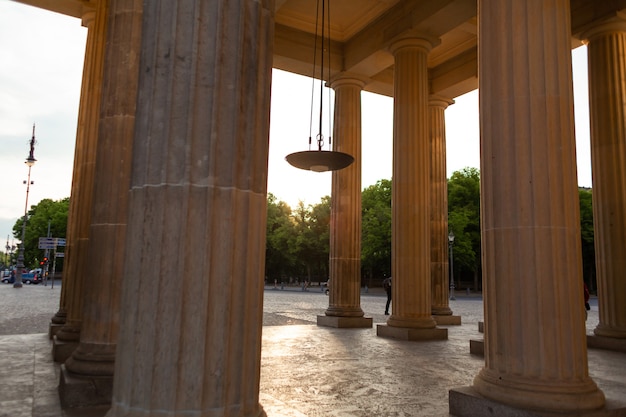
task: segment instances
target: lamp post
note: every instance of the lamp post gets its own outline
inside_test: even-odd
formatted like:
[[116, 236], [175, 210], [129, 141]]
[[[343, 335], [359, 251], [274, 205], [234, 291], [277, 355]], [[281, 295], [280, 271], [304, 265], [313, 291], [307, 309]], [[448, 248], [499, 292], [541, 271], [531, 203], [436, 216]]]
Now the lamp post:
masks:
[[451, 231], [448, 236], [449, 245], [450, 267], [449, 282], [450, 300], [455, 300], [454, 290], [455, 288], [453, 270], [453, 247], [455, 236], [453, 232]]
[[12, 243], [10, 253], [10, 262], [13, 267], [15, 260], [13, 256], [16, 248], [15, 244], [14, 239], [12, 239]]
[[9, 267], [10, 269], [10, 256], [9, 254], [11, 247], [9, 244], [9, 235], [7, 235], [7, 240], [5, 248], [6, 249], [5, 254], [5, 263], [8, 269]]
[[16, 268], [17, 268], [16, 278], [13, 287], [18, 288], [22, 288], [22, 277], [24, 266], [24, 251], [25, 235], [28, 213], [28, 198], [30, 185], [34, 183], [31, 180], [31, 167], [35, 164], [36, 160], [34, 156], [35, 134], [35, 125], [33, 125], [33, 130], [32, 137], [30, 141], [30, 151], [28, 156], [25, 161], [25, 163], [28, 167], [28, 176], [27, 181], [23, 182], [27, 185], [26, 192], [25, 212], [22, 227], [21, 243], [18, 246], [18, 255]]

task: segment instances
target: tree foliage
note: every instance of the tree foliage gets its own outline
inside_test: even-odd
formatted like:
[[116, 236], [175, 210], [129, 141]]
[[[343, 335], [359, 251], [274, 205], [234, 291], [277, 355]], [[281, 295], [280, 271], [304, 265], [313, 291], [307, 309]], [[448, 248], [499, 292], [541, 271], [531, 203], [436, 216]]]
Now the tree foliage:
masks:
[[[43, 259], [44, 254], [44, 250], [38, 248], [39, 242], [39, 238], [48, 236], [48, 226], [50, 226], [50, 236], [57, 238], [65, 238], [66, 234], [69, 206], [69, 197], [56, 201], [49, 199], [43, 199], [36, 205], [32, 206], [28, 212], [28, 219], [26, 224], [24, 244], [24, 265], [29, 269], [39, 266], [39, 261]], [[22, 232], [23, 218], [18, 219], [13, 227], [13, 234], [16, 239], [20, 240], [22, 236]], [[56, 264], [59, 271], [62, 267], [62, 260], [60, 257]]]
[[361, 262], [362, 270], [371, 287], [373, 279], [391, 276], [391, 232], [392, 228], [391, 217], [391, 199], [392, 181], [383, 179], [362, 191], [362, 229]]
[[579, 189], [580, 218], [581, 226], [581, 242], [582, 252], [583, 274], [584, 279], [589, 288], [592, 292], [596, 287], [595, 260], [594, 235], [593, 219], [592, 190], [588, 189]]
[[[330, 198], [326, 196], [320, 205], [306, 207], [301, 203], [291, 214], [287, 205], [279, 202], [271, 195], [268, 200], [268, 275], [277, 275], [272, 265], [283, 265], [281, 271], [288, 276], [313, 276], [317, 273], [326, 273], [328, 254]], [[480, 173], [477, 168], [465, 168], [453, 173], [448, 180], [448, 213], [449, 231], [454, 233], [453, 260], [455, 282], [477, 289], [481, 288], [481, 274]], [[391, 233], [392, 229], [391, 204], [392, 181], [383, 179], [362, 191], [362, 226], [361, 263], [362, 275], [367, 285], [376, 285], [382, 277], [391, 275]], [[590, 288], [595, 288], [595, 262], [592, 199], [592, 190], [580, 189], [581, 234], [584, 276]], [[279, 213], [280, 221], [276, 220], [272, 213]], [[278, 253], [273, 260], [269, 258], [270, 253]], [[270, 227], [275, 230], [271, 236]]]
[[296, 260], [294, 255], [291, 253], [291, 249], [295, 243], [296, 238], [293, 221], [291, 217], [291, 209], [285, 202], [279, 201], [272, 193], [268, 194], [266, 244], [266, 276], [279, 281], [283, 281], [293, 269]]
[[454, 172], [448, 181], [448, 232], [453, 232], [455, 236], [453, 248], [454, 264], [454, 275], [457, 280], [464, 278], [474, 282], [473, 287], [478, 287], [480, 282], [481, 266], [481, 241], [480, 218], [480, 174], [478, 169], [467, 167], [459, 171]]
[[328, 277], [330, 206], [330, 197], [324, 197], [319, 204], [306, 206], [301, 201], [294, 211], [286, 203], [279, 201], [270, 193], [268, 197], [268, 207], [266, 247], [266, 277], [269, 283], [277, 282], [314, 281], [326, 281]]
[[[294, 210], [287, 204], [270, 193], [267, 198], [266, 277], [268, 282], [325, 281], [329, 278], [329, 254], [331, 198], [327, 195], [318, 204], [305, 206], [301, 201]], [[481, 271], [480, 196], [480, 172], [475, 168], [467, 168], [453, 173], [448, 182], [448, 213], [449, 231], [454, 232], [454, 277], [465, 281], [474, 280], [475, 286], [479, 287]], [[384, 179], [362, 191], [362, 227], [361, 260], [362, 275], [370, 286], [391, 273], [391, 203], [392, 181]], [[45, 199], [29, 209], [25, 240], [25, 267], [30, 268], [37, 267], [45, 252], [37, 247], [39, 238], [48, 235], [48, 223], [50, 227], [50, 236], [65, 239], [69, 206], [69, 198], [56, 201]], [[590, 189], [579, 189], [581, 228], [581, 240], [584, 278], [591, 290], [595, 288], [595, 262], [592, 193]], [[16, 240], [21, 240], [23, 218], [19, 218], [12, 229]], [[62, 264], [56, 268], [61, 270]]]

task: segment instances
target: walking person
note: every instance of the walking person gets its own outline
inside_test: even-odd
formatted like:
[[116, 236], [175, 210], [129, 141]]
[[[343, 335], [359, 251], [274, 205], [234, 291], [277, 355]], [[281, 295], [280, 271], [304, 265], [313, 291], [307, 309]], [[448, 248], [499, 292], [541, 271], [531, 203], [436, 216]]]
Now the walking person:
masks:
[[589, 305], [590, 294], [589, 290], [585, 282], [584, 284], [584, 295], [585, 315], [585, 319], [586, 321], [588, 316], [588, 312], [590, 309], [590, 303]]
[[393, 278], [389, 277], [383, 280], [383, 288], [385, 289], [387, 296], [387, 300], [385, 310], [385, 315], [389, 315], [389, 309], [392, 297], [391, 293], [392, 279]]

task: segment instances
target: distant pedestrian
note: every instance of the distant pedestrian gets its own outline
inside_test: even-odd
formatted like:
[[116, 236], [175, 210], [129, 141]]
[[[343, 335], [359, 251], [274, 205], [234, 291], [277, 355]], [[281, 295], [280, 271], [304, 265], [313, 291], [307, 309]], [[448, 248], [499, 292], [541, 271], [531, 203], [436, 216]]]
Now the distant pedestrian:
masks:
[[385, 315], [389, 315], [389, 309], [392, 298], [392, 287], [391, 289], [392, 283], [392, 279], [393, 278], [389, 277], [383, 280], [383, 287], [385, 290], [387, 294], [387, 300], [385, 310]]
[[584, 295], [585, 315], [585, 319], [587, 319], [588, 313], [588, 312], [590, 309], [589, 298], [590, 300], [590, 293], [586, 284], [587, 283], [583, 283], [584, 285]]

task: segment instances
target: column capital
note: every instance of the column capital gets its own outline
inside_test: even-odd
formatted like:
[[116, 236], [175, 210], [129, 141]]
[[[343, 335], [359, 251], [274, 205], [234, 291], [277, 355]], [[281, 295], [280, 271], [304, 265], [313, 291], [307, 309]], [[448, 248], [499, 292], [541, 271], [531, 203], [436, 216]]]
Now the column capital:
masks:
[[621, 12], [608, 19], [589, 27], [588, 29], [581, 33], [580, 38], [584, 44], [587, 44], [595, 38], [614, 33], [626, 33], [626, 13], [621, 13]]
[[438, 45], [441, 41], [439, 39], [423, 34], [405, 34], [391, 41], [388, 48], [391, 53], [395, 55], [400, 50], [406, 48], [412, 48], [421, 49], [425, 53], [429, 53], [433, 47]]
[[444, 110], [449, 106], [454, 104], [455, 102], [454, 100], [440, 95], [432, 94], [430, 95], [429, 96], [428, 103], [430, 107], [440, 107], [444, 109]]
[[86, 28], [87, 28], [95, 22], [95, 18], [96, 14], [94, 10], [87, 10], [82, 14], [81, 19], [81, 25]]
[[82, 26], [88, 28], [95, 21], [96, 11], [96, 6], [94, 2], [86, 1], [82, 4], [81, 23]]
[[369, 79], [360, 75], [348, 72], [341, 72], [332, 76], [328, 84], [331, 88], [335, 89], [342, 86], [348, 85], [352, 85], [357, 86], [360, 90], [366, 85]]

